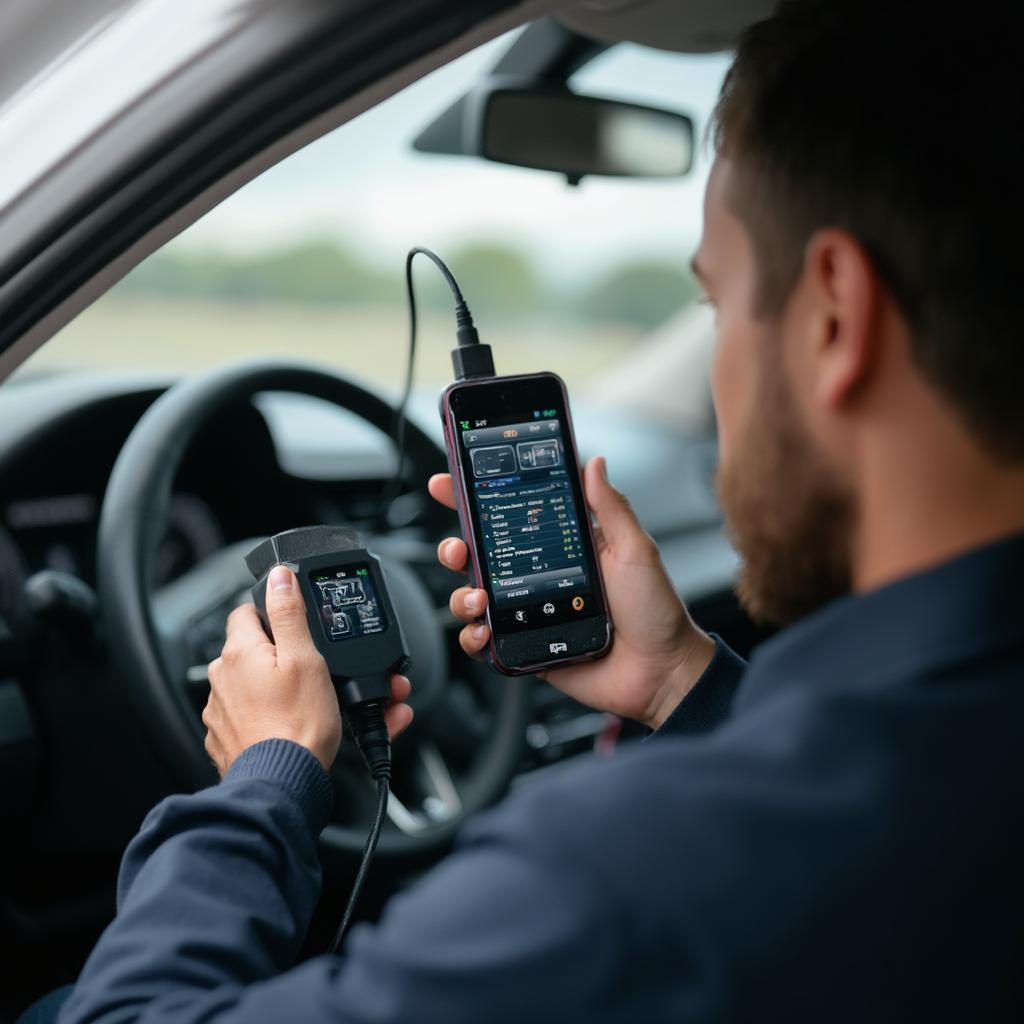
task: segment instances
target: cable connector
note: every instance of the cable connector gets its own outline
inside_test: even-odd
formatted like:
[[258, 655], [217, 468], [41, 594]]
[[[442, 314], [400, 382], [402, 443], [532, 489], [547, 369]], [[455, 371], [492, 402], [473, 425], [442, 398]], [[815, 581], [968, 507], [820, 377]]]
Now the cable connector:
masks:
[[369, 699], [346, 708], [346, 714], [358, 748], [377, 786], [377, 801], [373, 824], [369, 833], [353, 886], [341, 922], [329, 947], [329, 953], [336, 954], [351, 921], [360, 895], [365, 884], [373, 857], [382, 831], [388, 804], [392, 766], [391, 744], [384, 715], [386, 699]]
[[494, 376], [495, 372], [492, 352], [489, 345], [480, 342], [479, 335], [468, 307], [462, 296], [458, 292], [455, 308], [457, 347], [451, 353], [453, 368], [456, 380]]
[[409, 250], [406, 259], [406, 284], [410, 321], [408, 360], [404, 388], [394, 417], [392, 433], [397, 455], [396, 470], [384, 493], [384, 522], [387, 523], [387, 511], [402, 489], [404, 467], [406, 412], [412, 390], [417, 331], [417, 309], [412, 268], [415, 257], [420, 254], [431, 260], [442, 274], [455, 300], [457, 348], [452, 351], [452, 360], [455, 376], [458, 381], [496, 375], [490, 345], [481, 343], [470, 312], [452, 272], [437, 254], [425, 247], [415, 247]]
[[459, 297], [455, 306], [456, 334], [458, 346], [462, 347], [480, 344], [479, 336], [467, 304], [463, 298]]
[[377, 781], [390, 779], [392, 762], [391, 745], [384, 716], [385, 701], [369, 701], [347, 709], [347, 713], [356, 744], [364, 760], [373, 779]]
[[[461, 381], [469, 379], [495, 376], [495, 369], [491, 349], [488, 344], [477, 342], [461, 345], [453, 349], [451, 353], [452, 364], [456, 380]], [[477, 330], [473, 327], [469, 327], [470, 332], [475, 336]]]

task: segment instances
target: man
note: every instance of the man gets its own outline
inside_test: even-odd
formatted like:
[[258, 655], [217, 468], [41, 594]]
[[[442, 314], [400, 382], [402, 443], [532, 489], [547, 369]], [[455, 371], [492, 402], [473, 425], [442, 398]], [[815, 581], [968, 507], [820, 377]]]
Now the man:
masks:
[[[550, 682], [588, 704], [647, 722], [656, 735], [610, 763], [586, 763], [546, 786], [532, 787], [467, 828], [457, 852], [387, 908], [379, 925], [356, 927], [341, 956], [292, 965], [317, 896], [316, 835], [324, 823], [341, 724], [330, 683], [309, 639], [294, 578], [277, 569], [269, 602], [278, 648], [268, 644], [251, 609], [234, 612], [223, 657], [212, 665], [208, 748], [225, 779], [210, 791], [166, 801], [151, 814], [124, 859], [117, 917], [91, 955], [61, 1021], [628, 1021], [1020, 1019], [1024, 842], [1024, 622], [1018, 597], [1024, 569], [1024, 358], [1013, 300], [1020, 221], [1022, 79], [1016, 64], [1020, 19], [1007, 5], [976, 3], [954, 25], [932, 6], [797, 1], [743, 36], [715, 117], [716, 152], [695, 268], [718, 315], [713, 387], [721, 441], [720, 499], [743, 563], [739, 594], [755, 617], [789, 625], [745, 666], [723, 643], [698, 631], [677, 599], [654, 546], [596, 459], [585, 469], [617, 639], [606, 660], [550, 673]], [[462, 587], [451, 598], [469, 652], [485, 644], [484, 594]], [[407, 682], [396, 679], [391, 729], [408, 724]], [[441, 545], [442, 562], [463, 569], [466, 546], [454, 538]], [[451, 480], [435, 476], [431, 494], [451, 506]]]

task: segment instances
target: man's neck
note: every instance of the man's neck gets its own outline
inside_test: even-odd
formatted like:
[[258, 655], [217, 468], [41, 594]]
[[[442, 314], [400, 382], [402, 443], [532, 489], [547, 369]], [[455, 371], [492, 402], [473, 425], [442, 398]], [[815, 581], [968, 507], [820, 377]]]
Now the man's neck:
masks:
[[957, 426], [953, 429], [911, 431], [901, 443], [881, 442], [864, 477], [853, 563], [854, 589], [861, 593], [940, 564], [972, 549], [1024, 531], [1024, 467], [1001, 464], [977, 448]]

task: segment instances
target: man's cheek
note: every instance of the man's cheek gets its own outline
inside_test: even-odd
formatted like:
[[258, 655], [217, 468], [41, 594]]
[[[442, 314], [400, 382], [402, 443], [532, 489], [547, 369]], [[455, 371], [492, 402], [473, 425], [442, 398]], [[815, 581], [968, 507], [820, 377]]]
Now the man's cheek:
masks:
[[720, 461], [724, 460], [731, 446], [737, 414], [738, 394], [736, 339], [721, 324], [718, 328], [711, 369], [711, 381], [712, 397], [716, 415]]

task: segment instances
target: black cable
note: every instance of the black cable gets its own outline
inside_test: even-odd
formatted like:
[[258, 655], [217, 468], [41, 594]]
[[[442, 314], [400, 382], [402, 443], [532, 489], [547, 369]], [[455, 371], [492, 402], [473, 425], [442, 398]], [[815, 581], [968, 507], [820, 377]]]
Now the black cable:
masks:
[[[457, 380], [495, 375], [490, 346], [481, 343], [471, 314], [453, 274], [441, 258], [425, 247], [414, 247], [407, 253], [405, 271], [410, 320], [409, 352], [404, 386], [393, 420], [392, 435], [396, 450], [397, 462], [394, 476], [385, 490], [382, 517], [386, 526], [390, 507], [401, 492], [404, 464], [407, 409], [412, 389], [417, 332], [417, 311], [412, 269], [415, 257], [422, 254], [432, 261], [444, 277], [455, 300], [457, 346], [451, 353]], [[380, 836], [388, 802], [391, 765], [391, 752], [382, 702], [368, 701], [348, 708], [350, 726], [372, 777], [378, 781], [378, 801], [376, 814], [344, 914], [329, 951], [336, 953], [349, 924], [362, 889]]]
[[413, 248], [407, 253], [406, 264], [407, 283], [411, 294], [412, 290], [412, 283], [411, 270], [413, 261], [416, 255], [422, 254], [431, 260], [437, 267], [445, 279], [455, 299], [457, 304], [465, 304], [461, 290], [453, 274], [446, 264], [438, 255], [428, 248], [418, 246]]
[[[405, 274], [410, 327], [407, 366], [404, 387], [393, 418], [392, 436], [397, 458], [395, 472], [384, 495], [384, 516], [385, 522], [391, 505], [401, 492], [405, 451], [405, 432], [408, 402], [411, 395], [414, 372], [414, 364], [417, 334], [417, 310], [412, 271], [414, 256], [422, 249], [414, 248], [406, 256]], [[461, 297], [457, 284], [445, 265], [436, 258], [443, 272], [450, 281], [450, 286]]]
[[341, 923], [329, 948], [329, 954], [336, 954], [349, 925], [357, 902], [368, 875], [369, 868], [375, 852], [382, 829], [389, 796], [389, 779], [385, 776], [378, 779], [378, 800], [374, 822], [365, 846], [360, 864]]
[[404, 387], [393, 419], [392, 436], [397, 456], [396, 472], [385, 491], [383, 507], [383, 517], [386, 524], [389, 508], [401, 492], [405, 454], [405, 440], [408, 404], [412, 390], [417, 332], [417, 310], [412, 268], [416, 255], [423, 255], [432, 261], [444, 277], [455, 300], [457, 346], [452, 355], [456, 378], [460, 380], [470, 377], [494, 376], [494, 367], [490, 346], [480, 343], [478, 333], [460, 288], [450, 269], [436, 253], [424, 247], [413, 247], [406, 256], [405, 274], [410, 323], [408, 358]]
[[[330, 953], [336, 953], [348, 927], [371, 864], [381, 832], [387, 807], [392, 766], [392, 750], [385, 715], [386, 701], [370, 699], [346, 707], [346, 714], [356, 745], [366, 764], [371, 776], [378, 784], [378, 801], [375, 815], [353, 886], [341, 923], [329, 948]], [[389, 689], [389, 672], [376, 682], [384, 682]], [[374, 681], [372, 676], [366, 682]]]

